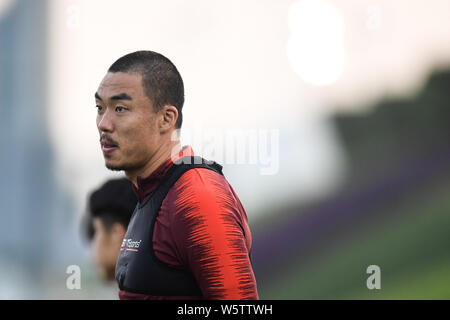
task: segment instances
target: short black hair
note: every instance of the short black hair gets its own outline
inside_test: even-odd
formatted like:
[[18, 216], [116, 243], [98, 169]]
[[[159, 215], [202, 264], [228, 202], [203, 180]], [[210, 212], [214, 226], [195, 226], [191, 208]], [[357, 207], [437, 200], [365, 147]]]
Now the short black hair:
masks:
[[94, 218], [100, 218], [106, 229], [109, 230], [114, 223], [119, 223], [127, 228], [132, 214], [137, 204], [138, 199], [131, 187], [131, 182], [124, 178], [109, 180], [98, 189], [94, 191], [89, 195], [87, 207], [87, 212], [83, 220], [82, 225], [84, 235], [90, 242], [94, 236], [94, 228], [92, 223]]
[[166, 57], [156, 52], [150, 51], [138, 51], [126, 55], [120, 58], [111, 65], [108, 71], [112, 73], [121, 72], [134, 72], [139, 73], [142, 77], [142, 83], [145, 93], [152, 102], [156, 112], [166, 105], [172, 105], [178, 110], [178, 118], [175, 125], [175, 129], [180, 129], [182, 124], [182, 110], [184, 102], [184, 86], [182, 78], [174, 64]]

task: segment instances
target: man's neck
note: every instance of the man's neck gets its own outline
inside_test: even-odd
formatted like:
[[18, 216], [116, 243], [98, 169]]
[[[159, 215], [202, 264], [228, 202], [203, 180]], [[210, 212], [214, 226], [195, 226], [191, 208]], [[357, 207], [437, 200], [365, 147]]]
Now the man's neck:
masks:
[[151, 175], [158, 167], [174, 155], [179, 153], [182, 149], [182, 147], [179, 140], [177, 141], [171, 141], [171, 143], [161, 146], [149, 162], [142, 168], [136, 170], [130, 171], [126, 171], [125, 174], [128, 180], [132, 182], [136, 188], [138, 188], [137, 181], [137, 177], [147, 177]]

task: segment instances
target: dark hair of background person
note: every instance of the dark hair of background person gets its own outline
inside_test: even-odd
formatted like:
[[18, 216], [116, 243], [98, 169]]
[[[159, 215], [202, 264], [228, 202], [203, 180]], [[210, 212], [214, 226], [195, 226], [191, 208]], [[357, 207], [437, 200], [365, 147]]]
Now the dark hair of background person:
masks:
[[95, 218], [100, 218], [105, 228], [109, 230], [114, 223], [121, 223], [126, 229], [129, 223], [132, 214], [137, 204], [137, 197], [132, 189], [130, 181], [125, 178], [121, 178], [119, 179], [113, 179], [106, 182], [101, 187], [90, 194], [88, 199], [87, 210], [82, 222], [82, 232], [85, 238], [90, 242], [94, 236], [94, 229], [92, 221]]
[[175, 129], [180, 129], [182, 124], [182, 109], [184, 102], [184, 86], [182, 78], [174, 64], [166, 57], [158, 53], [151, 51], [138, 51], [126, 55], [120, 58], [112, 64], [108, 71], [112, 73], [121, 72], [136, 72], [142, 76], [142, 85], [147, 96], [153, 104], [154, 111], [157, 112], [166, 105], [172, 105], [178, 110], [178, 118], [175, 125]]

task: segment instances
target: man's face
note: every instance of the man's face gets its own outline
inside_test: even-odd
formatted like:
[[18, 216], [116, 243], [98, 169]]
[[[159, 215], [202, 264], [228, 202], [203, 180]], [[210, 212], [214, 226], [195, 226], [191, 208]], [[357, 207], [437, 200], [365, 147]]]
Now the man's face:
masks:
[[116, 73], [107, 73], [100, 85], [95, 96], [98, 110], [96, 123], [100, 136], [101, 146], [107, 168], [114, 170], [123, 170], [128, 171], [137, 170], [147, 164], [157, 150], [160, 137], [156, 121], [158, 114], [154, 110], [150, 100], [146, 95], [142, 86], [142, 76], [137, 73], [128, 73], [118, 72]]
[[107, 229], [100, 218], [93, 218], [94, 233], [94, 237], [91, 244], [92, 248], [92, 257], [95, 264], [102, 279], [111, 281], [114, 280], [114, 276], [116, 264], [123, 238], [126, 232], [125, 227], [116, 222], [111, 228]]

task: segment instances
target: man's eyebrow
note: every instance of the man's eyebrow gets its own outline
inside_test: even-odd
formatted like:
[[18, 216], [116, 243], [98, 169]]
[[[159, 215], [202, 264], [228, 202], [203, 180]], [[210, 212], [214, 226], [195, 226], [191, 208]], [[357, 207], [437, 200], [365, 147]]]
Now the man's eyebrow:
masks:
[[110, 96], [110, 100], [132, 100], [132, 97], [125, 93], [120, 93], [122, 94], [115, 95], [111, 97]]
[[[110, 100], [132, 100], [132, 97], [130, 96], [126, 93], [120, 93], [122, 94], [115, 95], [111, 97], [110, 96]], [[103, 100], [99, 95], [97, 91], [95, 94], [95, 98], [101, 101], [103, 101]]]

